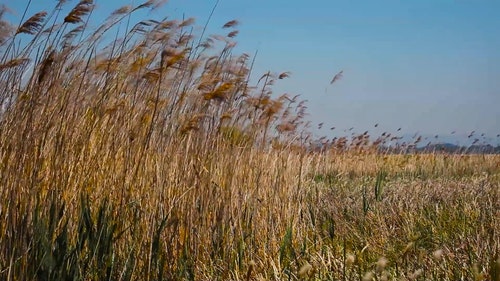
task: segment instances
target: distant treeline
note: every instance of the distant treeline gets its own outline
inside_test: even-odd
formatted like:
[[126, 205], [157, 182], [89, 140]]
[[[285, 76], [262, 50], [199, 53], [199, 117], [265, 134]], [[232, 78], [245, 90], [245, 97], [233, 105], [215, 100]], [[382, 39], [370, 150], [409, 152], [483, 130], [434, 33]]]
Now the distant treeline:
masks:
[[441, 143], [439, 144], [429, 144], [425, 146], [421, 147], [412, 146], [400, 147], [388, 147], [382, 146], [379, 150], [389, 153], [439, 153], [466, 154], [500, 154], [500, 145], [496, 146], [492, 146], [491, 144], [483, 144], [477, 145], [463, 146], [447, 143]]

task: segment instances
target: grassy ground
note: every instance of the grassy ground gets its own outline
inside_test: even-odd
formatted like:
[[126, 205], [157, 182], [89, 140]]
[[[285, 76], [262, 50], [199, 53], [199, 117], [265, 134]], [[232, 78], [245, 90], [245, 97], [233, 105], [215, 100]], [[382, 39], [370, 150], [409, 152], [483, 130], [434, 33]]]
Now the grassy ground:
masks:
[[95, 30], [87, 29], [86, 18], [93, 8], [92, 1], [82, 1], [67, 15], [58, 15], [58, 10], [34, 15], [17, 28], [1, 23], [0, 105], [0, 279], [5, 280], [500, 280], [500, 199], [500, 157], [492, 155], [456, 155], [440, 154], [388, 155], [376, 152], [372, 143], [346, 145], [337, 142], [325, 151], [312, 151], [310, 138], [305, 131], [305, 105], [296, 98], [272, 95], [270, 86], [289, 74], [264, 74], [255, 86], [249, 85], [251, 62], [248, 55], [233, 55], [236, 22], [229, 22], [223, 30], [228, 36], [210, 36], [199, 41], [191, 32], [192, 21], [145, 21], [134, 24], [117, 36], [115, 26], [128, 20], [130, 13], [155, 7], [155, 0], [139, 6], [120, 8]]

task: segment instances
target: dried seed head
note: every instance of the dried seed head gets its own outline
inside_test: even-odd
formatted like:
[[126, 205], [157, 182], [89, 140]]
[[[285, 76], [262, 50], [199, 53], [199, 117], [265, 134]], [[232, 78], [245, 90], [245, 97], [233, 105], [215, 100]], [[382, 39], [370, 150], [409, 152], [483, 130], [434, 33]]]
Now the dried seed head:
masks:
[[232, 20], [223, 25], [223, 28], [229, 28], [237, 26], [240, 23], [236, 20]]
[[374, 278], [374, 273], [371, 271], [368, 272], [363, 276], [362, 281], [372, 281]]
[[411, 280], [415, 280], [420, 276], [422, 275], [423, 271], [423, 269], [419, 269], [417, 270], [411, 274], [409, 275], [409, 279]]
[[282, 79], [287, 78], [290, 76], [290, 72], [285, 72], [281, 73], [278, 77], [278, 79]]
[[126, 6], [121, 7], [113, 12], [112, 15], [122, 15], [128, 13], [132, 10], [131, 6], [128, 5]]
[[39, 69], [38, 83], [41, 83], [50, 71], [49, 71], [55, 60], [55, 50], [52, 50], [47, 56], [41, 63], [40, 70]]
[[297, 126], [291, 122], [287, 121], [287, 122], [282, 123], [276, 126], [276, 129], [281, 133], [287, 132], [291, 132], [295, 130]]
[[341, 71], [334, 76], [330, 83], [331, 84], [332, 84], [341, 79], [343, 75], [343, 70]]
[[3, 5], [1, 5], [0, 8], [0, 45], [4, 43], [11, 35], [14, 29], [14, 27], [6, 21], [2, 20], [3, 17], [5, 13], [10, 12], [10, 10], [8, 8]]
[[232, 32], [228, 33], [227, 37], [232, 38], [236, 37], [237, 36], [239, 32], [238, 30], [233, 30], [235, 31], [230, 31]]
[[377, 262], [376, 267], [376, 272], [379, 273], [380, 273], [386, 268], [388, 261], [385, 257], [381, 257]]
[[4, 70], [5, 69], [16, 67], [22, 65], [24, 65], [30, 61], [30, 59], [26, 58], [17, 58], [12, 60], [11, 60], [3, 64], [0, 64], [0, 71]]
[[189, 18], [183, 21], [179, 24], [179, 27], [185, 27], [193, 25], [195, 23], [195, 19], [193, 18]]
[[347, 266], [350, 266], [354, 264], [355, 260], [355, 256], [351, 254], [349, 254], [346, 256], [346, 260], [345, 262]]
[[64, 19], [65, 24], [66, 23], [74, 23], [83, 22], [82, 17], [86, 15], [93, 10], [93, 0], [81, 0], [71, 11]]
[[439, 249], [435, 251], [434, 250], [433, 255], [434, 259], [438, 260], [439, 261], [443, 259], [443, 250], [441, 249]]
[[47, 12], [43, 11], [38, 13], [37, 13], [31, 17], [25, 22], [20, 26], [16, 32], [16, 34], [24, 33], [27, 34], [34, 34], [40, 31], [41, 28], [44, 20], [47, 14]]
[[390, 276], [388, 272], [387, 271], [383, 271], [380, 278], [381, 281], [388, 281]]
[[309, 263], [306, 261], [302, 267], [300, 269], [298, 273], [299, 276], [303, 278], [305, 277], [309, 277], [311, 274], [313, 270], [313, 266]]

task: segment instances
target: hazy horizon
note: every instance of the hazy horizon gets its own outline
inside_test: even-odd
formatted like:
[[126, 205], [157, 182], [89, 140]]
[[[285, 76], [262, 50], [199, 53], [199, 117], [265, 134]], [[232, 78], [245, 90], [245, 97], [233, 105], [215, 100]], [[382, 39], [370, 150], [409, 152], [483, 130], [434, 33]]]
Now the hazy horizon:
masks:
[[[227, 33], [221, 27], [225, 22], [235, 19], [240, 22], [237, 51], [252, 55], [258, 51], [253, 73], [258, 77], [268, 71], [279, 73], [290, 70], [292, 77], [277, 81], [273, 88], [276, 95], [287, 93], [293, 95], [300, 94], [302, 98], [308, 100], [311, 128], [317, 136], [342, 135], [343, 131], [353, 127], [358, 132], [368, 131], [373, 135], [379, 135], [384, 131], [408, 135], [418, 132], [426, 137], [437, 135], [452, 142], [467, 142], [467, 136], [473, 131], [494, 143], [499, 145], [500, 95], [500, 37], [496, 34], [500, 28], [500, 19], [497, 15], [500, 5], [499, 1], [435, 1], [427, 0], [407, 2], [389, 0], [379, 1], [339, 1], [325, 0], [307, 4], [302, 1], [230, 1], [220, 0], [216, 7], [205, 35]], [[195, 34], [199, 35], [217, 1], [185, 0], [172, 0], [153, 14], [138, 14], [138, 16], [177, 19], [193, 17], [197, 20]], [[120, 4], [97, 0], [91, 22], [96, 25], [119, 6], [139, 1], [124, 1]], [[20, 20], [28, 1], [4, 3], [15, 13], [10, 18]], [[33, 1], [27, 13], [27, 17], [42, 10], [51, 10], [58, 1], [52, 1], [49, 5]], [[343, 69], [344, 74], [342, 79], [330, 86], [331, 77]], [[78, 1], [68, 1], [66, 8], [71, 9]], [[323, 122], [323, 129], [318, 130], [316, 125]]]

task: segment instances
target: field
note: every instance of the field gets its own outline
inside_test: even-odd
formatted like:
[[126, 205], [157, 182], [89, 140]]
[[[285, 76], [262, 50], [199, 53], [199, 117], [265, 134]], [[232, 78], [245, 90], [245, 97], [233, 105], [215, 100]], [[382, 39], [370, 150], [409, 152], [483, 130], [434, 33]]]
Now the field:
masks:
[[288, 73], [265, 73], [254, 85], [250, 84], [252, 61], [250, 55], [233, 53], [237, 21], [228, 22], [221, 30], [228, 35], [202, 36], [192, 34], [193, 20], [146, 20], [128, 25], [120, 34], [115, 29], [138, 11], [157, 8], [158, 1], [149, 1], [136, 7], [125, 6], [117, 10], [99, 27], [89, 30], [86, 20], [93, 8], [92, 1], [81, 1], [66, 15], [59, 14], [58, 9], [33, 15], [17, 27], [0, 21], [0, 280], [500, 280], [500, 156], [434, 153], [410, 154], [383, 154], [376, 148], [388, 138], [382, 137], [373, 141], [367, 135], [331, 140], [320, 150], [307, 130], [306, 105], [299, 98], [273, 94], [271, 85], [277, 80], [287, 78]]

